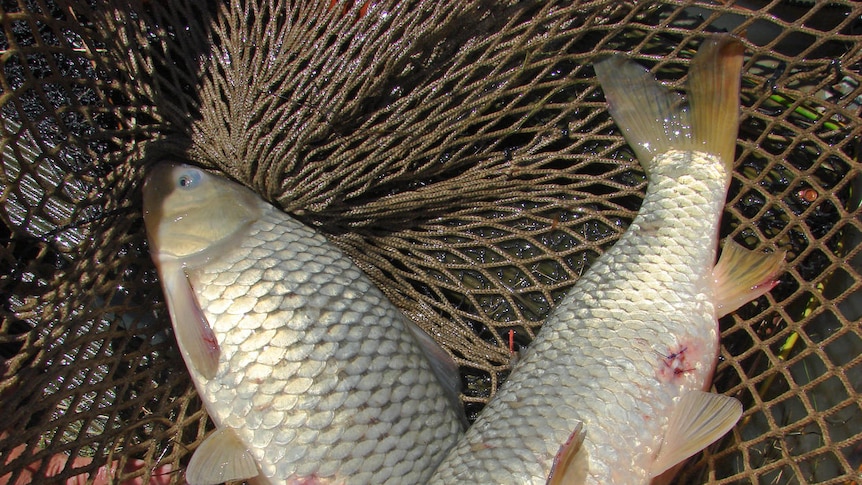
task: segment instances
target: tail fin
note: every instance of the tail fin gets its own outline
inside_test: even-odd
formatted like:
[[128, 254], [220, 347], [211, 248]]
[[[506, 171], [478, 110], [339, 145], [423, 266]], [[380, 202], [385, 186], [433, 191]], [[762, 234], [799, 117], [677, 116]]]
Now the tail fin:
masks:
[[702, 151], [718, 155], [728, 167], [732, 167], [738, 126], [739, 89], [744, 48], [739, 41], [727, 34], [706, 39], [691, 64], [688, 83], [690, 108], [685, 106], [681, 97], [665, 88], [643, 67], [621, 56], [614, 56], [595, 64], [595, 70], [608, 102], [610, 113], [635, 152], [645, 171], [650, 172], [653, 158], [672, 149]]
[[691, 116], [694, 141], [703, 145], [697, 150], [717, 154], [726, 165], [728, 174], [732, 173], [739, 122], [739, 97], [744, 47], [737, 39], [726, 35], [711, 38], [704, 42], [691, 64], [687, 88], [691, 110]]

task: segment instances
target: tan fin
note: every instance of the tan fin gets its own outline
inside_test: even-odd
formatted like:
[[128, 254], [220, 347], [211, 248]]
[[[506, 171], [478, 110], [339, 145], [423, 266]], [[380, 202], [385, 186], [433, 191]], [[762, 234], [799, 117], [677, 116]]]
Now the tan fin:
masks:
[[216, 374], [220, 352], [217, 340], [210, 325], [198, 303], [193, 289], [183, 268], [178, 265], [168, 264], [163, 264], [160, 273], [170, 314], [172, 318], [175, 334], [187, 364], [200, 374], [209, 379], [213, 378]]
[[646, 172], [650, 172], [652, 160], [658, 155], [666, 152], [671, 149], [687, 149], [690, 144], [691, 134], [689, 115], [680, 96], [661, 85], [648, 70], [636, 63], [620, 55], [616, 55], [594, 64], [595, 71], [609, 106], [609, 111]]
[[657, 477], [667, 470], [698, 452], [724, 435], [735, 425], [742, 413], [742, 405], [736, 398], [700, 391], [690, 391], [681, 397], [674, 409], [669, 421], [660, 450], [650, 470], [651, 478]]
[[186, 473], [186, 481], [191, 485], [198, 485], [219, 484], [227, 481], [247, 479], [257, 476], [259, 472], [255, 460], [231, 428], [221, 428], [206, 438], [202, 444], [196, 449], [189, 463]]
[[461, 422], [464, 430], [470, 425], [460, 398], [461, 383], [458, 365], [452, 358], [431, 336], [415, 323], [405, 318], [404, 321], [427, 358], [432, 371], [438, 379], [449, 402]]
[[718, 262], [713, 270], [716, 300], [715, 304], [717, 317], [720, 317], [732, 312], [745, 303], [765, 294], [777, 285], [778, 281], [776, 277], [780, 271], [785, 256], [785, 252], [765, 253], [748, 250], [728, 238], [725, 244]]
[[728, 167], [733, 165], [739, 114], [739, 90], [744, 47], [739, 41], [725, 34], [706, 39], [691, 64], [687, 89], [691, 108], [686, 108], [681, 97], [662, 86], [645, 68], [621, 56], [614, 56], [595, 64], [595, 70], [609, 106], [609, 111], [646, 172], [650, 172], [653, 158], [672, 149], [702, 151], [719, 155]]
[[725, 164], [728, 174], [728, 182], [733, 167], [739, 120], [739, 113], [741, 74], [744, 56], [744, 46], [740, 41], [728, 35], [719, 35], [705, 39], [690, 66], [687, 84], [687, 89], [690, 107], [694, 149], [718, 155]]
[[586, 474], [586, 468], [582, 466], [585, 461], [576, 463], [576, 458], [580, 453], [583, 442], [586, 434], [583, 428], [583, 423], [579, 423], [565, 443], [561, 445], [559, 450], [555, 458], [547, 481], [547, 485], [563, 485], [577, 483], [582, 483]]

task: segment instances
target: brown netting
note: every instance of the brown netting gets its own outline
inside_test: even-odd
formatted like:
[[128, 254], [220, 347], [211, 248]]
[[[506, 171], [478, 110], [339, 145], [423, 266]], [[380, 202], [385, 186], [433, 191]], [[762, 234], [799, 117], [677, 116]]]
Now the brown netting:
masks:
[[[148, 163], [166, 157], [185, 159], [227, 174], [328, 235], [354, 258], [404, 311], [449, 349], [462, 367], [465, 405], [473, 417], [509, 372], [509, 330], [518, 349], [528, 344], [552, 306], [596, 257], [624, 231], [639, 205], [645, 178], [608, 116], [591, 65], [600, 55], [624, 51], [679, 87], [691, 56], [705, 34], [729, 29], [745, 38], [747, 50], [737, 168], [724, 215], [723, 233], [748, 246], [787, 249], [787, 271], [775, 291], [722, 320], [723, 346], [714, 386], [744, 401], [746, 413], [731, 434], [687, 465], [678, 483], [858, 483], [862, 461], [862, 275], [859, 148], [862, 98], [862, 5], [851, 1], [619, 2], [420, 0], [234, 0], [231, 5], [200, 1], [0, 0], [0, 110], [2, 117], [0, 308], [0, 476], [23, 481], [25, 468], [45, 475], [51, 455], [72, 456], [56, 479], [88, 473], [114, 460], [124, 478], [165, 474], [177, 483], [190, 453], [210, 428], [177, 353], [142, 228], [139, 188]], [[133, 458], [147, 466], [126, 468]]]

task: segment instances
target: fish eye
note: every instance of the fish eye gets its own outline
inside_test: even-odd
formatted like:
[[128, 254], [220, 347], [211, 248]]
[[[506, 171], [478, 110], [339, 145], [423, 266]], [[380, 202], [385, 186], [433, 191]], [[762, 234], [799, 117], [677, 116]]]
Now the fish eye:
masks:
[[193, 188], [199, 184], [201, 180], [201, 173], [195, 170], [192, 170], [181, 173], [177, 179], [177, 185], [181, 188], [185, 189], [189, 189]]

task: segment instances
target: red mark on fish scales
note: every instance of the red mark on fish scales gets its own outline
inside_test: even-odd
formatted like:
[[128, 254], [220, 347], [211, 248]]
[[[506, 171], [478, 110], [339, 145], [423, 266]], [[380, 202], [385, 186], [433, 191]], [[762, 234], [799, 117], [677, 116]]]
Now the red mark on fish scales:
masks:
[[682, 346], [666, 355], [659, 353], [661, 360], [656, 373], [657, 378], [661, 381], [669, 382], [674, 380], [687, 373], [696, 370], [691, 365], [688, 358], [689, 349], [688, 346]]
[[326, 481], [314, 475], [307, 477], [289, 477], [286, 485], [321, 485], [325, 483], [330, 483], [328, 480]]

